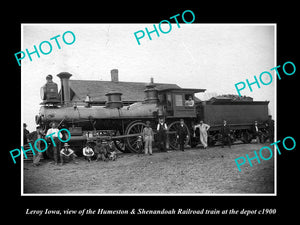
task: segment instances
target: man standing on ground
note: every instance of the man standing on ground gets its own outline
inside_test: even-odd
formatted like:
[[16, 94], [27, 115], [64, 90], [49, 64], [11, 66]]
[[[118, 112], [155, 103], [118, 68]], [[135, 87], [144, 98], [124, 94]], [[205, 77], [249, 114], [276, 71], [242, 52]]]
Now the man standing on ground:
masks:
[[230, 148], [231, 148], [231, 144], [230, 131], [230, 126], [228, 125], [226, 119], [225, 121], [224, 119], [223, 124], [221, 128], [222, 142], [222, 149], [224, 146], [224, 144], [226, 141], [229, 147]]
[[153, 135], [153, 131], [151, 127], [150, 126], [150, 121], [146, 121], [146, 126], [143, 130], [143, 139], [145, 142], [145, 154], [147, 155], [149, 150], [149, 154], [152, 155], [152, 147]]
[[270, 116], [269, 114], [268, 119], [265, 124], [266, 125], [266, 129], [268, 133], [268, 137], [271, 144], [272, 143], [274, 142], [274, 119], [273, 121], [271, 114]]
[[182, 119], [180, 119], [180, 125], [177, 130], [177, 139], [179, 140], [180, 150], [183, 151], [184, 151], [184, 147], [186, 139], [188, 139], [188, 134], [185, 126], [184, 125], [184, 120]]
[[203, 123], [203, 120], [200, 120], [200, 123], [194, 127], [194, 131], [197, 129], [195, 128], [199, 128], [200, 137], [200, 141], [202, 144], [205, 150], [207, 148], [208, 144], [207, 145], [208, 136], [207, 131], [209, 130], [210, 126], [207, 124]]
[[163, 118], [161, 118], [160, 117], [159, 122], [157, 126], [158, 137], [159, 145], [159, 150], [165, 152], [166, 152], [166, 138], [167, 138], [166, 134], [167, 130], [167, 126], [166, 123], [165, 123]]
[[[53, 142], [50, 143], [52, 143], [53, 155], [55, 165], [59, 164], [58, 163], [58, 158], [60, 147], [60, 142], [58, 138], [58, 134], [59, 130], [57, 127], [57, 124], [55, 122], [51, 122], [50, 124], [51, 128], [47, 130], [46, 136], [50, 135], [47, 138], [49, 142], [50, 136], [52, 136]], [[60, 138], [62, 138], [62, 134], [60, 133], [59, 132]]]
[[28, 135], [31, 133], [25, 128], [27, 128], [27, 124], [25, 123], [23, 123], [23, 146], [24, 146], [29, 143], [29, 140]]
[[[41, 164], [39, 163], [42, 156], [42, 152], [38, 151], [37, 151], [34, 147], [35, 155], [33, 155], [33, 166], [38, 166]], [[36, 129], [36, 140], [41, 139], [44, 134], [43, 131], [42, 131], [40, 126], [37, 126]], [[37, 148], [40, 150], [44, 148], [41, 148], [41, 141], [37, 142]]]
[[261, 131], [260, 131], [258, 127], [258, 123], [259, 122], [255, 121], [252, 129], [253, 130], [254, 138], [256, 138], [256, 143], [259, 144], [260, 142]]

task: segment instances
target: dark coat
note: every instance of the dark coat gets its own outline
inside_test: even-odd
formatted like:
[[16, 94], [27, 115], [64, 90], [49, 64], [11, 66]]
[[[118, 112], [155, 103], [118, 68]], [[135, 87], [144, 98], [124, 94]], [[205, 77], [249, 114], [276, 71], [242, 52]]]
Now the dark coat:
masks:
[[165, 123], [163, 123], [163, 125], [158, 124], [158, 138], [160, 142], [163, 141], [167, 140], [166, 139], [166, 131], [164, 127], [165, 127]]
[[179, 141], [184, 141], [187, 135], [188, 134], [186, 129], [184, 125], [182, 128], [181, 124], [177, 130], [177, 134], [179, 137]]
[[222, 125], [221, 130], [221, 134], [224, 136], [228, 136], [230, 133], [230, 127], [227, 123], [226, 126]]
[[268, 132], [273, 133], [274, 133], [274, 120], [270, 119], [269, 118], [266, 122], [266, 128]]
[[256, 128], [254, 124], [252, 127], [252, 131], [254, 134], [258, 134], [260, 130], [257, 124], [258, 131], [256, 131]]
[[29, 136], [30, 132], [25, 128], [23, 130], [23, 139], [24, 145], [28, 143]]

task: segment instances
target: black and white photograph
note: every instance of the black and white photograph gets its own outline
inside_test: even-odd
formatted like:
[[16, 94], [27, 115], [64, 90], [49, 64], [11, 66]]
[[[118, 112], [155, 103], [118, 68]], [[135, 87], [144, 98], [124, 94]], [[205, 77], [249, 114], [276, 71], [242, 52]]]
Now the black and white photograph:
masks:
[[2, 109], [3, 179], [2, 177], [3, 194], [9, 196], [3, 200], [3, 216], [12, 219], [17, 218], [24, 223], [51, 222], [59, 223], [65, 219], [69, 222], [99, 223], [130, 222], [140, 218], [144, 224], [152, 219], [159, 223], [164, 218], [186, 223], [208, 221], [212, 224], [215, 219], [234, 221], [272, 222], [281, 218], [290, 220], [298, 215], [298, 207], [293, 203], [297, 196], [298, 153], [297, 148], [297, 57], [296, 44], [297, 32], [295, 6], [287, 2], [269, 4], [217, 2], [206, 4], [199, 2], [193, 6], [176, 3], [140, 2], [136, 4], [113, 2], [114, 5], [84, 2], [49, 3], [36, 5], [26, 2], [26, 7], [19, 5], [4, 8], [7, 12], [3, 18], [3, 50]]
[[[206, 195], [257, 195], [276, 196], [276, 148], [270, 144], [275, 141], [276, 119], [276, 23], [256, 24], [213, 23], [209, 24], [189, 23], [192, 13], [188, 10], [184, 17], [178, 17], [178, 23], [172, 20], [154, 25], [150, 23], [94, 24], [21, 24], [22, 51], [16, 57], [16, 64], [21, 63], [22, 137], [24, 149], [32, 149], [20, 155], [22, 164], [21, 185], [22, 195]], [[293, 63], [286, 63], [286, 73], [293, 72]]]

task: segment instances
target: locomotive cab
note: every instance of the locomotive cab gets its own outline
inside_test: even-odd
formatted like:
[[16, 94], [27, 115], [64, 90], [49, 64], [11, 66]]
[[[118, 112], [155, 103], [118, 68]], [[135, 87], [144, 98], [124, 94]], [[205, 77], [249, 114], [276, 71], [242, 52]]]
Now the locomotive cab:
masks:
[[178, 89], [171, 89], [163, 90], [159, 92], [159, 97], [160, 101], [164, 107], [167, 116], [170, 117], [180, 117], [184, 118], [191, 117], [195, 118], [196, 116], [196, 112], [195, 101], [197, 101], [197, 99], [194, 94], [199, 92], [203, 92], [206, 90], [204, 89], [185, 89], [182, 88]]

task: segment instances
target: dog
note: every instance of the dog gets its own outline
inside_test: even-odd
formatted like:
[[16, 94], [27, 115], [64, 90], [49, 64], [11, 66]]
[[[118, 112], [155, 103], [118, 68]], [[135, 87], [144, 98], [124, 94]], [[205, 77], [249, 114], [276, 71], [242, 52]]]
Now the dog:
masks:
[[118, 158], [117, 157], [116, 149], [115, 145], [113, 141], [110, 141], [108, 144], [108, 153], [107, 155], [109, 160], [114, 161]]
[[109, 153], [109, 157], [108, 155], [109, 160], [114, 161], [117, 159], [117, 155], [116, 151], [113, 151]]

